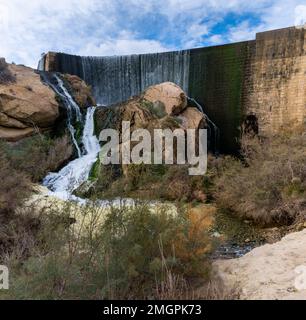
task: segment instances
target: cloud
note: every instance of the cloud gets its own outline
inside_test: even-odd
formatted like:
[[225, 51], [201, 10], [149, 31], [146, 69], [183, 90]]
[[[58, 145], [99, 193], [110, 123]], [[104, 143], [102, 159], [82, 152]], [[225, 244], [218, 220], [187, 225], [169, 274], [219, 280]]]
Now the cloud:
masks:
[[289, 26], [306, 21], [306, 8], [304, 0], [259, 0], [255, 1], [229, 0], [119, 0], [36, 0], [27, 1], [21, 0], [0, 0], [0, 56], [5, 56], [8, 61], [13, 61], [35, 67], [42, 52], [53, 51], [58, 51], [76, 54], [97, 55], [113, 55], [162, 51], [195, 47], [228, 42], [253, 39], [256, 32]]
[[214, 35], [208, 38], [207, 41], [210, 45], [217, 45], [221, 44], [225, 42], [224, 38], [220, 35], [216, 34], [218, 35]]
[[298, 26], [304, 25], [306, 22], [306, 5], [297, 5], [295, 9], [295, 25]]
[[227, 38], [229, 42], [237, 42], [247, 40], [251, 40], [255, 38], [256, 33], [265, 30], [265, 26], [264, 25], [252, 26], [249, 21], [244, 21], [238, 25], [234, 27], [229, 28], [228, 35], [227, 33]]
[[97, 44], [93, 43], [89, 43], [83, 48], [77, 54], [88, 56], [86, 55], [103, 56], [120, 55], [135, 54], [148, 53], [159, 52], [172, 51], [178, 48], [169, 47], [165, 46], [156, 40], [140, 39], [136, 39], [135, 36], [128, 32], [124, 32], [116, 39], [107, 39], [102, 42]]

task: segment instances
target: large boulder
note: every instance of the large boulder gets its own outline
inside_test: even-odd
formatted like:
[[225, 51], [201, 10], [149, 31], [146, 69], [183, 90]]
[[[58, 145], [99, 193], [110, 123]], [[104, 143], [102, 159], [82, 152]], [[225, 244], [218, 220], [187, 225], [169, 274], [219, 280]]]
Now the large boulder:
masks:
[[181, 121], [182, 127], [185, 129], [202, 129], [207, 128], [207, 124], [205, 115], [196, 108], [194, 107], [187, 107], [178, 117]]
[[[190, 106], [185, 102], [186, 94], [177, 85], [167, 82], [158, 85], [149, 87], [142, 95], [133, 98], [127, 101], [111, 106], [97, 108], [95, 115], [95, 132], [98, 137], [102, 129], [116, 129], [119, 134], [121, 144], [122, 142], [122, 121], [130, 121], [130, 129], [131, 133], [137, 129], [147, 129], [151, 134], [151, 146], [153, 149], [154, 143], [154, 137], [153, 133], [154, 129], [167, 129], [174, 130], [179, 128], [184, 130], [191, 129], [203, 129], [207, 127], [206, 119], [204, 114], [194, 107]], [[127, 180], [131, 180], [134, 174], [135, 167], [128, 165], [121, 165], [122, 174]], [[205, 195], [200, 192], [192, 196], [201, 201], [205, 201]], [[177, 148], [177, 144], [173, 143], [174, 155], [173, 154], [174, 163], [176, 163]], [[162, 153], [165, 155], [168, 150], [163, 147]], [[136, 142], [131, 142], [130, 147], [132, 149]], [[161, 112], [161, 104], [164, 106], [163, 110], [168, 112]]]
[[[3, 58], [0, 59], [0, 139], [14, 142], [39, 132], [53, 129], [56, 121], [60, 114], [59, 109], [60, 105], [53, 90], [47, 85], [42, 80], [39, 73], [32, 69], [24, 66], [7, 64]], [[63, 75], [64, 82], [68, 90], [80, 107], [85, 108], [96, 104], [91, 94], [91, 88], [82, 80], [79, 77], [71, 75]]]
[[43, 84], [39, 75], [33, 69], [22, 66], [12, 65], [7, 65], [7, 69], [14, 77], [14, 81], [0, 84], [0, 137], [10, 141], [16, 141], [32, 134], [36, 131], [40, 129], [46, 130], [52, 126], [59, 115], [59, 106], [54, 93], [47, 85]]
[[184, 91], [177, 85], [171, 82], [165, 82], [160, 84], [151, 86], [144, 92], [143, 97], [146, 100], [150, 102], [154, 105], [158, 105], [159, 103], [163, 104], [165, 108], [165, 112], [169, 115], [177, 115], [181, 113], [187, 106], [187, 97]]

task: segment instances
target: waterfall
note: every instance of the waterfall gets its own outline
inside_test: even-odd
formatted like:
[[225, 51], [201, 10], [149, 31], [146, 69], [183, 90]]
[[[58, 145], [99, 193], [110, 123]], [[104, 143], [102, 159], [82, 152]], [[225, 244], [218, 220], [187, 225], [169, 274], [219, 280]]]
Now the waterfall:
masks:
[[104, 57], [87, 57], [75, 56], [58, 53], [57, 58], [58, 71], [64, 73], [76, 74], [92, 87], [93, 94], [98, 104], [103, 105], [108, 105], [124, 101], [135, 95], [139, 95], [142, 92], [149, 86], [168, 81], [174, 82], [178, 85], [186, 92], [188, 92], [189, 84], [189, 74], [190, 54], [189, 50], [172, 52], [147, 54]]
[[43, 185], [47, 187], [58, 197], [64, 200], [77, 198], [72, 196], [72, 192], [77, 189], [80, 185], [88, 179], [92, 165], [96, 162], [100, 148], [98, 140], [94, 134], [94, 120], [95, 106], [87, 109], [86, 119], [83, 132], [82, 141], [84, 148], [84, 155], [72, 161], [57, 173], [50, 173], [43, 179]]
[[210, 148], [215, 152], [213, 153], [218, 154], [219, 152], [220, 135], [220, 131], [216, 124], [212, 121], [204, 111], [204, 108], [193, 98], [187, 97], [188, 101], [194, 104], [199, 111], [205, 115], [205, 118], [208, 124], [208, 130], [209, 134], [208, 135], [210, 139], [211, 141], [212, 139], [213, 137], [213, 144], [210, 140]]
[[46, 83], [54, 90], [57, 95], [61, 97], [63, 103], [64, 103], [67, 113], [67, 127], [69, 131], [74, 145], [77, 151], [78, 157], [81, 157], [81, 151], [77, 141], [76, 136], [75, 138], [76, 131], [73, 125], [76, 122], [80, 124], [82, 123], [82, 115], [80, 109], [78, 105], [74, 100], [66, 88], [61, 78], [55, 73], [48, 74], [42, 72], [41, 75]]
[[44, 70], [45, 68], [45, 63], [46, 55], [44, 54], [42, 54], [40, 61], [39, 59], [37, 70], [40, 71], [46, 71]]

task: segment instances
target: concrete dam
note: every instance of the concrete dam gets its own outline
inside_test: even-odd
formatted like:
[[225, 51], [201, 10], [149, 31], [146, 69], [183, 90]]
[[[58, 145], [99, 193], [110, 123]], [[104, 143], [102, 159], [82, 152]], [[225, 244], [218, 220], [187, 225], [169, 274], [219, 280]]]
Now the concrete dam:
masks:
[[244, 123], [251, 119], [256, 124], [259, 134], [263, 136], [272, 135], [284, 127], [299, 125], [305, 121], [306, 117], [306, 29], [294, 27], [258, 33], [255, 40], [223, 45], [172, 52], [108, 57], [84, 57], [62, 53], [48, 52], [39, 63], [40, 70], [74, 74], [85, 80], [92, 87], [97, 103], [107, 105], [123, 101], [134, 95], [138, 94], [151, 85], [167, 81], [172, 81], [182, 87], [190, 97], [194, 98], [204, 107], [204, 111], [220, 129], [220, 144], [222, 152], [231, 152], [237, 149], [238, 141]]

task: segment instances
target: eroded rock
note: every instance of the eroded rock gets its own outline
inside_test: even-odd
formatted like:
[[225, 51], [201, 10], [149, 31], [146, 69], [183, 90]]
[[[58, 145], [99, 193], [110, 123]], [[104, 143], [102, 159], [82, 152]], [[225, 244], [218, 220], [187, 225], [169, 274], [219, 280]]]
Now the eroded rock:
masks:
[[160, 84], [151, 86], [144, 92], [143, 97], [146, 100], [154, 104], [156, 104], [159, 102], [163, 103], [165, 107], [165, 112], [169, 115], [177, 115], [181, 113], [187, 106], [187, 97], [184, 91], [177, 85], [171, 82], [165, 82]]
[[59, 115], [59, 106], [54, 93], [50, 88], [42, 83], [39, 75], [33, 69], [22, 66], [12, 65], [8, 65], [8, 69], [15, 77], [15, 82], [0, 85], [0, 138], [12, 141], [16, 141], [32, 134], [41, 128], [44, 130], [51, 127]]

